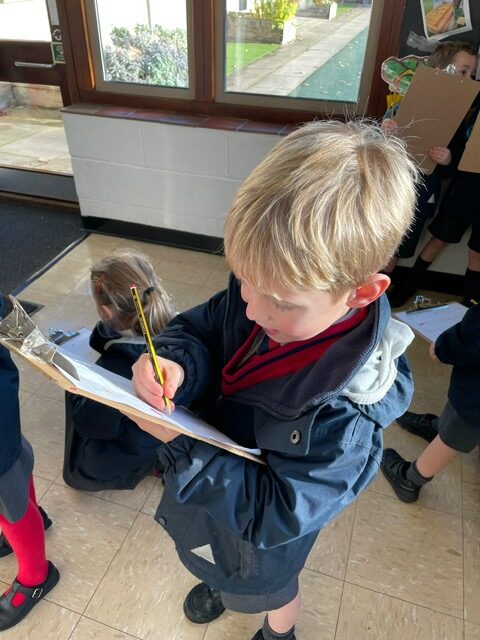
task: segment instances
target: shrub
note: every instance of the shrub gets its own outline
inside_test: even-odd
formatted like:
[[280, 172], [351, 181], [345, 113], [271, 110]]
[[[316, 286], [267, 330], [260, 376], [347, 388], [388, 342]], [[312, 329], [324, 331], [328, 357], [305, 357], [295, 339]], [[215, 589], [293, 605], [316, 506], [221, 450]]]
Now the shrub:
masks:
[[105, 46], [104, 53], [105, 79], [110, 81], [142, 83], [173, 87], [188, 87], [188, 61], [187, 36], [185, 31], [180, 29], [169, 30], [157, 25], [151, 27], [141, 24], [137, 24], [132, 31], [124, 27], [113, 27], [111, 34], [112, 45]]
[[257, 18], [272, 20], [275, 27], [282, 28], [284, 23], [291, 19], [295, 16], [297, 9], [297, 0], [255, 0], [254, 8], [254, 12]]

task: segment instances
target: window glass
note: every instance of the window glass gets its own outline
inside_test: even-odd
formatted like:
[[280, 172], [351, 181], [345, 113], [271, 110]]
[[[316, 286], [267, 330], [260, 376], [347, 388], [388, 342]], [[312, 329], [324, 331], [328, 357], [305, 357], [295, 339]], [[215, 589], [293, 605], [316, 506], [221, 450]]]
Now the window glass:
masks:
[[225, 58], [224, 91], [228, 93], [258, 94], [288, 98], [354, 103], [358, 100], [372, 7], [372, 0], [332, 2], [328, 0], [225, 0]]
[[7, 2], [0, 0], [0, 39], [5, 40], [51, 41], [49, 19], [45, 0], [10, 0]]
[[96, 18], [103, 78], [104, 82], [129, 83], [175, 88], [189, 88], [189, 78], [186, 0], [137, 0], [133, 1], [103, 0], [96, 0]]

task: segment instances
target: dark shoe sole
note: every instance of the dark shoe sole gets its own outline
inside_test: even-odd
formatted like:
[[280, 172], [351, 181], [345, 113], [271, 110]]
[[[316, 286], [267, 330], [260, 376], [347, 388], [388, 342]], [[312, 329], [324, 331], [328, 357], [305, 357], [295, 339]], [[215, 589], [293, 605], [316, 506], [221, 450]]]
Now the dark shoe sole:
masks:
[[183, 609], [187, 619], [196, 624], [206, 624], [218, 618], [225, 610], [220, 598], [219, 592], [211, 589], [204, 583], [200, 583], [193, 588], [187, 595], [183, 604]]
[[[44, 598], [56, 585], [59, 581], [60, 575], [56, 567], [49, 560], [48, 565], [48, 572], [46, 580], [41, 584], [35, 587], [27, 588], [20, 585], [15, 581], [12, 586], [12, 591], [6, 596], [0, 597], [0, 632], [12, 628], [22, 621], [40, 600]], [[11, 603], [10, 595], [13, 593], [23, 593], [26, 597], [24, 603], [15, 608]]]

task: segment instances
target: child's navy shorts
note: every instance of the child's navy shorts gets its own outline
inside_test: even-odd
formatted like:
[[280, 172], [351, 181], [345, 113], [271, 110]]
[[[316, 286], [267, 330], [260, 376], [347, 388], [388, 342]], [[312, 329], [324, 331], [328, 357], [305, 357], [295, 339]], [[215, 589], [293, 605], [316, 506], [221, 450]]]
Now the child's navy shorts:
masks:
[[467, 422], [459, 415], [448, 401], [438, 421], [438, 433], [443, 443], [456, 451], [463, 453], [470, 453], [475, 447], [480, 445], [480, 425], [473, 425]]
[[243, 613], [259, 613], [278, 609], [284, 606], [294, 599], [298, 593], [298, 575], [280, 591], [274, 594], [256, 595], [229, 594], [222, 591], [221, 598], [223, 605], [230, 610]]
[[468, 245], [471, 250], [480, 253], [480, 174], [464, 172], [458, 172], [452, 180], [442, 200], [439, 212], [429, 226], [429, 231], [437, 238], [447, 243], [458, 243], [471, 225], [472, 229]]

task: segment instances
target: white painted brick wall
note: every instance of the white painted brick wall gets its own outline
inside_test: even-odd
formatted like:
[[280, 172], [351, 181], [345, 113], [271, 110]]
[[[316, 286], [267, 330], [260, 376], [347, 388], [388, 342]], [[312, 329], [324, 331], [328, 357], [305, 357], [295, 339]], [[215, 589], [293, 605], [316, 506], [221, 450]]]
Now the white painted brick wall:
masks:
[[112, 219], [214, 236], [222, 237], [226, 212], [241, 182], [280, 139], [277, 135], [237, 132], [68, 113], [63, 113], [65, 128], [82, 215]]
[[[223, 236], [225, 216], [234, 195], [243, 180], [280, 138], [276, 135], [238, 132], [123, 119], [64, 113], [65, 128], [82, 215], [112, 219], [219, 237]], [[464, 274], [467, 260], [467, 234], [460, 244], [448, 246], [431, 268], [436, 271], [459, 274]], [[425, 231], [419, 243], [419, 250], [430, 235]], [[399, 261], [402, 265], [411, 266], [413, 259]]]

